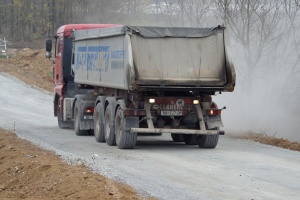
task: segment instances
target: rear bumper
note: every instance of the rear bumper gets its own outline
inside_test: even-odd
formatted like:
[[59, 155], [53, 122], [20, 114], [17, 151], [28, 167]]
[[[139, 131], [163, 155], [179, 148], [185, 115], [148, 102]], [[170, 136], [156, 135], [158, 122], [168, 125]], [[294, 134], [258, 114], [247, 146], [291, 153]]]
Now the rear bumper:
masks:
[[154, 129], [148, 128], [131, 128], [130, 131], [132, 133], [137, 133], [141, 134], [146, 133], [144, 134], [153, 133], [167, 133], [184, 134], [189, 134], [206, 135], [224, 135], [225, 133], [225, 131], [219, 130], [202, 130], [184, 129], [166, 129], [152, 128]]

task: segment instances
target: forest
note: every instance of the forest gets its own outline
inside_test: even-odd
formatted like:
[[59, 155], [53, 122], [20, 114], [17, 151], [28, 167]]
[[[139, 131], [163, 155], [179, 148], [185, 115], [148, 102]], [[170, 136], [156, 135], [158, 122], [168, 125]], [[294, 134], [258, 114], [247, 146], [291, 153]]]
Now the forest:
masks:
[[[0, 35], [11, 41], [30, 41], [45, 38], [49, 35], [53, 35], [56, 29], [62, 25], [70, 23], [113, 23], [130, 25], [159, 26], [209, 27], [223, 25], [228, 28], [231, 35], [232, 53], [236, 67], [237, 79], [237, 85], [235, 93], [219, 100], [229, 107], [225, 121], [227, 127], [254, 130], [272, 134], [283, 133], [294, 133], [299, 130], [300, 108], [299, 102], [300, 96], [300, 0], [279, 0], [275, 1], [265, 0], [129, 0], [91, 0], [87, 1], [79, 0], [0, 0]], [[242, 114], [243, 117], [235, 117]]]

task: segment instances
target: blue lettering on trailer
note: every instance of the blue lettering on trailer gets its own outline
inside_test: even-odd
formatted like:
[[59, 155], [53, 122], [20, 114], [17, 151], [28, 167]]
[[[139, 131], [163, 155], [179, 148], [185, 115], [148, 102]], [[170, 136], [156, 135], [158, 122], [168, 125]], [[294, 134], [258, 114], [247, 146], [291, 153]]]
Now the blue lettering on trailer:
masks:
[[111, 58], [114, 59], [125, 59], [125, 50], [119, 50], [115, 51], [111, 51]]
[[89, 47], [83, 46], [79, 46], [78, 48], [77, 46], [76, 63], [75, 68], [78, 70], [82, 70], [86, 69], [88, 71], [107, 71], [108, 67], [109, 55], [109, 51], [110, 47], [108, 46], [87, 46]]
[[114, 69], [123, 69], [124, 67], [125, 51], [126, 50], [114, 50], [116, 51], [111, 51], [111, 68]]
[[82, 70], [84, 65], [85, 67], [86, 65], [86, 54], [81, 53], [77, 53], [76, 59], [76, 63], [75, 68], [77, 70], [81, 69]]
[[109, 66], [109, 62], [111, 62], [111, 68], [114, 69], [120, 69], [124, 68], [125, 50], [118, 50], [110, 51], [110, 46], [79, 46], [78, 48], [77, 46], [76, 58], [75, 69], [77, 70], [98, 71], [103, 72], [107, 72]]

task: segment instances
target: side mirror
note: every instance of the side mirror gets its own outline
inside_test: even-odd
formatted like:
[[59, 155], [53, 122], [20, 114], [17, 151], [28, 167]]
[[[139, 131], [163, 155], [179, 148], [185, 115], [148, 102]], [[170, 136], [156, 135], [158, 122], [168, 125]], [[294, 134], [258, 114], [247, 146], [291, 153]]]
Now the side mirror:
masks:
[[52, 51], [51, 53], [52, 49], [52, 39], [50, 38], [49, 37], [46, 41], [46, 58], [49, 58], [50, 59], [52, 55]]

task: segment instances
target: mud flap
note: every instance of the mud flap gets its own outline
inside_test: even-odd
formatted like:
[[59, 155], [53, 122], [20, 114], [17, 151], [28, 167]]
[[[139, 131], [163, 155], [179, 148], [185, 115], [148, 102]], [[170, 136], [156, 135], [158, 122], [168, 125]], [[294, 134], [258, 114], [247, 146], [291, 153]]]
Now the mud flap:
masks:
[[80, 130], [87, 130], [94, 129], [94, 121], [92, 120], [83, 120], [85, 121], [81, 121], [80, 124]]
[[131, 128], [135, 128], [139, 127], [139, 118], [137, 117], [126, 117], [124, 121], [125, 125], [124, 124], [125, 130], [129, 130], [130, 132]]
[[213, 116], [209, 117], [206, 117], [205, 120], [208, 129], [211, 129], [219, 127], [224, 127], [223, 122], [222, 124], [221, 116]]
[[[88, 115], [88, 116], [86, 115], [82, 112], [80, 112], [80, 130], [87, 130], [94, 129], [94, 124], [93, 115]], [[84, 100], [82, 100], [80, 101], [81, 105], [80, 109], [83, 110], [88, 107], [94, 107], [94, 101]]]

